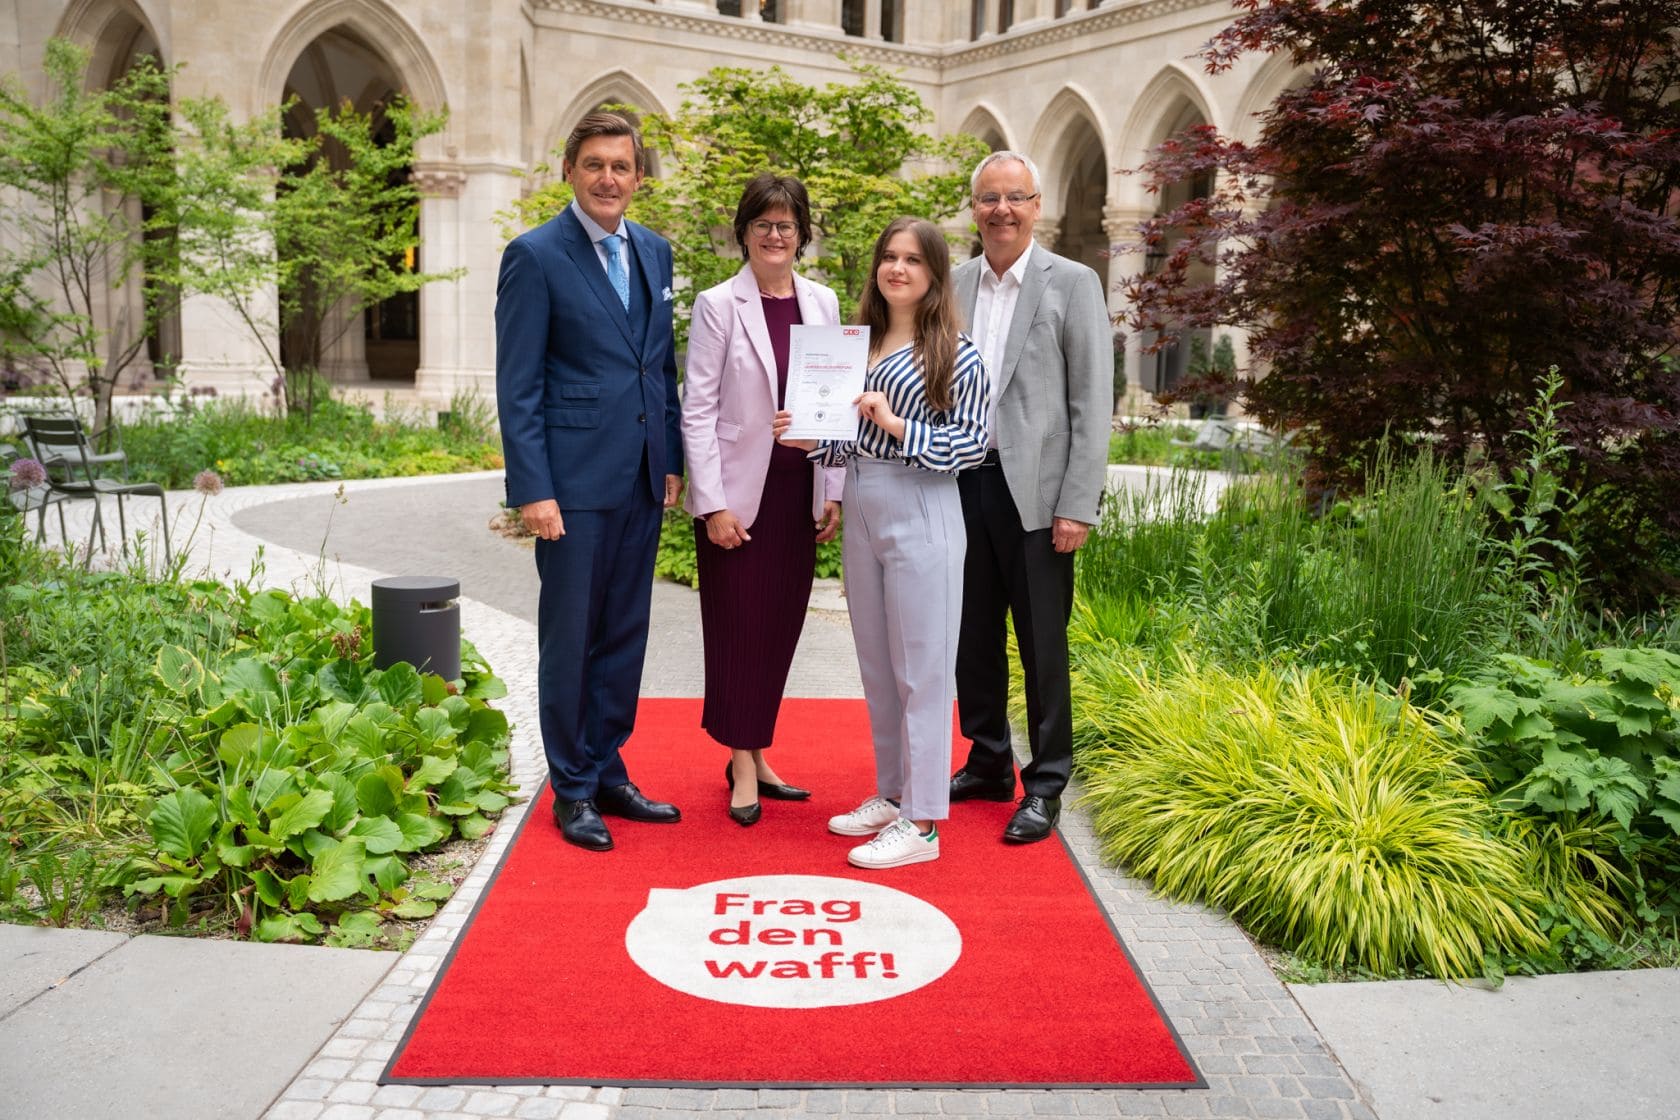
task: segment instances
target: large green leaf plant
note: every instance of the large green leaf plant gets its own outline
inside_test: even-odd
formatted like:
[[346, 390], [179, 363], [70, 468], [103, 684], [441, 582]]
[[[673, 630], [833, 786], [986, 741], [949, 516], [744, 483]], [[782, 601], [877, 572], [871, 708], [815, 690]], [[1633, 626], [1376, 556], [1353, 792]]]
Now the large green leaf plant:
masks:
[[463, 678], [458, 684], [400, 662], [384, 670], [369, 668], [367, 609], [322, 598], [295, 600], [282, 591], [262, 591], [248, 596], [235, 649], [213, 667], [183, 645], [165, 644], [156, 654], [152, 724], [171, 729], [156, 739], [149, 784], [159, 791], [140, 812], [145, 834], [110, 878], [129, 897], [156, 896], [172, 923], [184, 922], [210, 899], [233, 915], [235, 930], [264, 941], [324, 939], [340, 945], [372, 942], [384, 920], [428, 918], [451, 888], [414, 877], [405, 859], [456, 837], [475, 840], [488, 832], [515, 788], [506, 780], [509, 721], [486, 702], [506, 692], [469, 643], [463, 643]]

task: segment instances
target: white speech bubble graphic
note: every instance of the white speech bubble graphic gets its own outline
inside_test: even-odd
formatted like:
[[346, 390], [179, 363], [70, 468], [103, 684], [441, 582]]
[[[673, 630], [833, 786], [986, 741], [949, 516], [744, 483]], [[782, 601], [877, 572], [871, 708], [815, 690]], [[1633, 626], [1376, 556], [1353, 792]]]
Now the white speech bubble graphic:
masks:
[[718, 880], [684, 889], [650, 889], [647, 906], [629, 923], [624, 940], [630, 956], [648, 975], [673, 989], [711, 1001], [758, 1007], [811, 1008], [859, 1004], [898, 997], [940, 978], [961, 956], [961, 936], [955, 924], [937, 907], [904, 892], [872, 883], [823, 876], [777, 875]]

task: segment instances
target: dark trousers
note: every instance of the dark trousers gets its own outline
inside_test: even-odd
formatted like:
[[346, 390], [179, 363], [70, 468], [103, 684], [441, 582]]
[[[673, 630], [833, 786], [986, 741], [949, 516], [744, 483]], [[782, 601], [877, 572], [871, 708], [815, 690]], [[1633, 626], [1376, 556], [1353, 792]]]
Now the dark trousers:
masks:
[[965, 769], [982, 778], [1001, 778], [1014, 772], [1007, 710], [1008, 686], [1006, 615], [1012, 614], [1024, 675], [1031, 762], [1021, 772], [1026, 794], [1059, 798], [1072, 772], [1072, 724], [1067, 637], [1074, 592], [1074, 554], [1054, 551], [1051, 530], [1025, 531], [1000, 466], [988, 465], [959, 474], [959, 487], [968, 537], [956, 671], [959, 719], [962, 734], [972, 741]]
[[593, 797], [599, 788], [621, 785], [630, 779], [618, 752], [633, 728], [647, 642], [653, 570], [662, 514], [643, 478], [624, 507], [601, 511], [561, 509], [566, 534], [554, 541], [536, 540], [535, 556], [541, 582], [538, 619], [538, 719], [555, 797], [566, 801]]

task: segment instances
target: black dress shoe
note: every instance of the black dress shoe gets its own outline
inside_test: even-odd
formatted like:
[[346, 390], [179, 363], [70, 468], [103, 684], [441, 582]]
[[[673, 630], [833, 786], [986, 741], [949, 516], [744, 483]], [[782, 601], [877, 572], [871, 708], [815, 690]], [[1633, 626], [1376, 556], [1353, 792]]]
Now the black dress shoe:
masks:
[[1000, 778], [986, 778], [971, 774], [966, 767], [957, 771], [951, 778], [949, 795], [951, 801], [980, 800], [1006, 802], [1015, 800], [1015, 780], [1013, 774]]
[[633, 783], [628, 783], [618, 786], [598, 789], [595, 801], [602, 813], [642, 822], [655, 823], [675, 823], [681, 819], [680, 811], [672, 804], [654, 801], [646, 798]]
[[[757, 784], [759, 797], [776, 800], [797, 801], [810, 799], [811, 791], [789, 785], [767, 782], [759, 778]], [[726, 782], [732, 792], [734, 788], [733, 763], [726, 764]]]
[[1027, 795], [1021, 799], [1004, 832], [1004, 840], [1014, 843], [1027, 843], [1042, 840], [1049, 836], [1059, 815], [1060, 798], [1049, 798], [1033, 795]]
[[756, 801], [749, 805], [741, 807], [731, 805], [728, 811], [731, 818], [743, 827], [750, 826], [756, 823], [761, 819], [762, 813], [761, 803]]
[[565, 840], [570, 843], [594, 851], [606, 851], [614, 848], [613, 840], [593, 801], [589, 799], [570, 801], [558, 799], [553, 802], [553, 817]]

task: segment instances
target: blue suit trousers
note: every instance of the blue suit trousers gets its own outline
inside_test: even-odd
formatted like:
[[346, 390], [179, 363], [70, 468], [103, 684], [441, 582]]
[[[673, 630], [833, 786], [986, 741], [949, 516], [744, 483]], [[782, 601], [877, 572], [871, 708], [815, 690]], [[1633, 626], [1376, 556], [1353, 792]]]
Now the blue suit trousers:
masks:
[[618, 752], [633, 729], [646, 649], [654, 565], [663, 511], [642, 478], [625, 506], [604, 510], [562, 510], [565, 534], [555, 541], [536, 540], [535, 557], [541, 582], [538, 618], [539, 670], [539, 717], [551, 785], [560, 800], [592, 798], [600, 788], [621, 785], [630, 779]]

